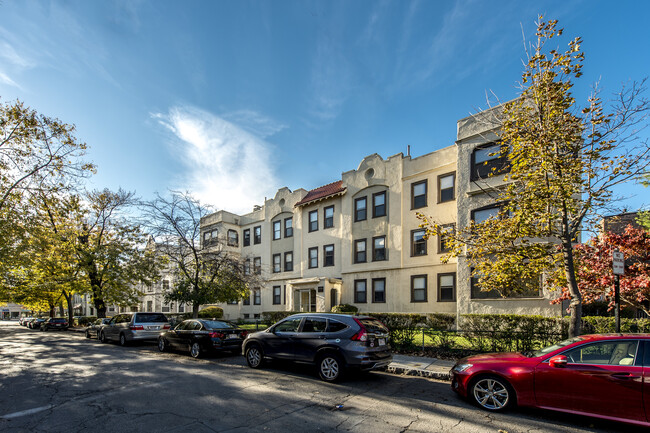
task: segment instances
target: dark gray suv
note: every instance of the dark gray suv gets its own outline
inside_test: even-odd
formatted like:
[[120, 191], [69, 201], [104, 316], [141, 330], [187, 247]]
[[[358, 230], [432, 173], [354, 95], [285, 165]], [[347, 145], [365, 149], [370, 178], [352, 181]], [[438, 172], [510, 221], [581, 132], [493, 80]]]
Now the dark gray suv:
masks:
[[250, 368], [260, 368], [266, 358], [315, 364], [320, 378], [325, 381], [332, 382], [339, 380], [346, 368], [357, 368], [363, 370], [372, 370], [387, 366], [393, 360], [388, 340], [388, 329], [379, 321], [373, 317], [325, 313], [305, 313], [290, 316], [263, 331], [249, 334], [243, 344], [242, 351]]

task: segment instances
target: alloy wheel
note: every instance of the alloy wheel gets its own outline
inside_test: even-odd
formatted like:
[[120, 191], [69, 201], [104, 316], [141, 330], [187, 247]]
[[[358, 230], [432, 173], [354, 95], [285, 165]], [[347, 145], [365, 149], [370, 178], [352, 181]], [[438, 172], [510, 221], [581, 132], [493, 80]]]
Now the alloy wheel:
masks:
[[323, 380], [331, 382], [336, 381], [339, 377], [341, 373], [341, 365], [340, 361], [336, 356], [332, 355], [326, 355], [320, 360], [319, 367], [319, 375]]
[[246, 360], [248, 364], [251, 368], [258, 368], [262, 365], [263, 356], [260, 348], [256, 345], [252, 345], [246, 349]]
[[198, 342], [194, 342], [191, 346], [190, 351], [190, 355], [194, 358], [199, 358], [201, 354], [201, 350], [200, 346]]
[[473, 396], [476, 402], [483, 408], [492, 411], [497, 411], [505, 409], [510, 404], [510, 393], [506, 384], [500, 380], [495, 378], [483, 378], [474, 384], [473, 389]]

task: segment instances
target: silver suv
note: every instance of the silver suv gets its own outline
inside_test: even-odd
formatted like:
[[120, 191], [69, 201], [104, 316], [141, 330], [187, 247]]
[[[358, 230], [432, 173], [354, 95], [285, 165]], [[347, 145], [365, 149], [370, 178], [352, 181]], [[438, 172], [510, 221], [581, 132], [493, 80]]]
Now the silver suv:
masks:
[[156, 341], [160, 333], [170, 328], [167, 317], [162, 313], [142, 312], [115, 315], [106, 325], [103, 325], [99, 331], [99, 340], [103, 343], [113, 340], [118, 341], [120, 345], [124, 346], [133, 341], [143, 341], [147, 340]]
[[392, 360], [392, 355], [388, 341], [389, 331], [379, 320], [368, 316], [355, 316], [327, 313], [304, 313], [290, 316], [263, 331], [249, 334], [244, 342], [242, 350], [248, 364], [252, 368], [260, 368], [266, 358], [313, 364], [317, 367], [320, 378], [325, 381], [332, 382], [339, 380], [346, 368], [370, 370], [386, 367]]

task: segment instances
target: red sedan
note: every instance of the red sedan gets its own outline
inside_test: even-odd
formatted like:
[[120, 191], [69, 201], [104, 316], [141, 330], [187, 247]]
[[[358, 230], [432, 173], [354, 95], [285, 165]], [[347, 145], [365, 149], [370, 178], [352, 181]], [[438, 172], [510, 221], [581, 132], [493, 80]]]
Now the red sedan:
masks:
[[452, 389], [464, 397], [468, 397], [484, 409], [491, 411], [499, 411], [515, 405], [535, 407], [614, 420], [650, 427], [650, 334], [602, 334], [578, 336], [533, 353], [499, 353], [474, 356], [462, 359], [452, 368]]

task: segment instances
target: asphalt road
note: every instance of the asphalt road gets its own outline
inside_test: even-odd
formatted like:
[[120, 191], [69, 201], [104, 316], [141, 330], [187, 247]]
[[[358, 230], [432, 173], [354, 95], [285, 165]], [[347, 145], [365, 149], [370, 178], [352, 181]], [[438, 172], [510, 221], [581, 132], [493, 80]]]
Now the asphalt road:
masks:
[[339, 431], [380, 433], [387, 432], [622, 432], [638, 431], [636, 427], [545, 411], [521, 409], [501, 414], [486, 413], [456, 397], [447, 383], [418, 377], [392, 375], [379, 372], [357, 375], [340, 384], [327, 384], [320, 381], [309, 367], [272, 364], [261, 370], [252, 370], [246, 366], [243, 357], [227, 355], [195, 360], [183, 353], [159, 353], [153, 343], [125, 348], [86, 339], [83, 334], [68, 332], [43, 332], [26, 329], [15, 322], [0, 322], [0, 432], [250, 432], [322, 432]]

